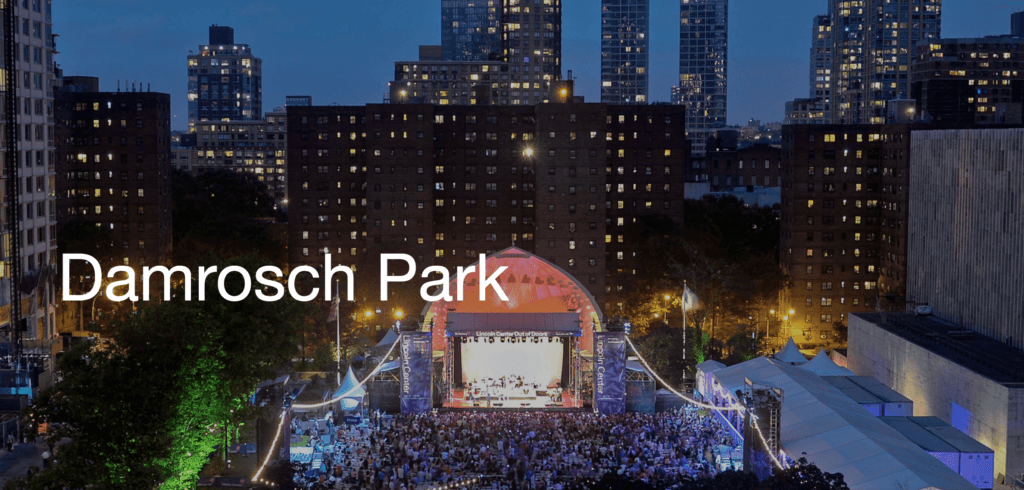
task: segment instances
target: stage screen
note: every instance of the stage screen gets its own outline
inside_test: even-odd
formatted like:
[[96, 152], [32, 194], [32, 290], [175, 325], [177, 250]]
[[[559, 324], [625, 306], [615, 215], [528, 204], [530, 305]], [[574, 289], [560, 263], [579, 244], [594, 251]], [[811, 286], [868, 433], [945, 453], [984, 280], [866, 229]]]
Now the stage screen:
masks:
[[546, 387], [553, 382], [560, 382], [563, 359], [563, 344], [559, 342], [549, 342], [545, 339], [541, 343], [526, 342], [510, 343], [497, 341], [493, 343], [485, 342], [468, 342], [461, 345], [463, 377], [464, 381], [469, 382], [486, 378], [497, 378], [510, 375], [519, 375], [529, 382], [536, 382]]

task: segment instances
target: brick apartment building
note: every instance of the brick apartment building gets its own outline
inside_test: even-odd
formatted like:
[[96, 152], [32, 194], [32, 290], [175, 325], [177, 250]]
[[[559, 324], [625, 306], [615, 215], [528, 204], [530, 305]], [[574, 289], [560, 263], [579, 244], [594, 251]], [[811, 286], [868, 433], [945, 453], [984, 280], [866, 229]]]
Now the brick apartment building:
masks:
[[832, 323], [846, 320], [850, 313], [873, 311], [881, 296], [905, 296], [907, 195], [909, 180], [910, 125], [802, 125], [784, 127], [783, 150], [781, 261], [791, 280], [791, 287], [782, 300], [783, 311], [796, 310], [789, 318], [790, 332], [798, 342], [821, 342], [832, 337]]
[[332, 253], [333, 263], [352, 266], [361, 277], [378, 277], [379, 253], [408, 253], [421, 269], [429, 265], [464, 266], [476, 261], [478, 254], [496, 252], [513, 245], [541, 256], [577, 277], [606, 307], [622, 292], [637, 268], [624, 235], [626, 228], [640, 216], [662, 214], [682, 223], [684, 168], [687, 150], [681, 106], [612, 106], [577, 102], [514, 106], [449, 106], [412, 104], [288, 107], [287, 179], [290, 204], [289, 237], [290, 266], [323, 266], [323, 253]]
[[170, 98], [168, 94], [149, 92], [100, 92], [98, 79], [91, 77], [66, 77], [58, 98], [56, 124], [58, 155], [56, 168], [58, 221], [62, 225], [73, 220], [84, 220], [109, 229], [123, 252], [123, 264], [135, 267], [170, 264], [172, 246], [170, 136]]

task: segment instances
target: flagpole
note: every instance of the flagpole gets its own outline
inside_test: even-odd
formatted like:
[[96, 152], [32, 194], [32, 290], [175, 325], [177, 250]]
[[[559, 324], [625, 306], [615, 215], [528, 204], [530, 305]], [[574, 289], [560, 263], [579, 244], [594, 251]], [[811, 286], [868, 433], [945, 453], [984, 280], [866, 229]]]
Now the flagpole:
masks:
[[687, 326], [686, 317], [687, 304], [686, 306], [687, 298], [687, 289], [686, 282], [684, 279], [684, 287], [681, 304], [682, 302], [683, 336], [683, 343], [684, 347], [683, 352], [683, 358], [685, 361], [686, 357], [687, 346], [686, 339], [686, 330]]
[[337, 370], [337, 381], [339, 388], [341, 385], [341, 365], [340, 342], [340, 300], [339, 296], [340, 292], [339, 285], [339, 281], [336, 280], [336, 291], [335, 300], [336, 332], [336, 348]]

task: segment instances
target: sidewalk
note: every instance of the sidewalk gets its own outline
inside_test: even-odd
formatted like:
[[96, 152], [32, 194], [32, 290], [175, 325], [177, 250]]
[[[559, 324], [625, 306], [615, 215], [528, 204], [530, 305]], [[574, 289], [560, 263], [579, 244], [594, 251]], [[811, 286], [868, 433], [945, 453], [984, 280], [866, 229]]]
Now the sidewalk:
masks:
[[28, 469], [33, 466], [40, 468], [42, 467], [42, 461], [41, 454], [47, 447], [45, 443], [39, 442], [34, 443], [22, 444], [15, 444], [12, 452], [8, 452], [5, 447], [0, 450], [0, 487], [9, 480], [18, 477], [22, 477], [26, 475]]

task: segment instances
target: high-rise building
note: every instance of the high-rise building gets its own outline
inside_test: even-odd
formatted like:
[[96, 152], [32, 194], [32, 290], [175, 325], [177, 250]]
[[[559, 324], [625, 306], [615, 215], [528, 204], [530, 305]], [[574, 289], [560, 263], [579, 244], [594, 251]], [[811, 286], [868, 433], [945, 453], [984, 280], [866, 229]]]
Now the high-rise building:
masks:
[[[30, 2], [15, 2], [13, 6], [17, 18], [16, 47], [13, 62], [17, 69], [18, 80], [14, 92], [4, 92], [3, 97], [16, 97], [17, 136], [15, 161], [17, 168], [19, 210], [13, 214], [18, 217], [18, 237], [10, 236], [12, 223], [8, 223], [7, 194], [5, 189], [0, 218], [3, 222], [4, 244], [0, 280], [5, 296], [11, 288], [12, 262], [19, 261], [21, 286], [20, 319], [26, 319], [27, 329], [21, 334], [24, 339], [46, 338], [55, 334], [54, 283], [47, 279], [56, 266], [55, 151], [54, 118], [55, 52], [52, 24], [52, 5], [50, 0], [37, 0]], [[12, 322], [10, 298], [0, 299], [0, 326]], [[9, 245], [14, 239], [20, 243], [20, 257], [14, 257]], [[4, 174], [5, 179], [13, 176]]]
[[611, 104], [648, 103], [649, 28], [650, 20], [649, 0], [602, 0], [601, 61], [601, 102]]
[[188, 101], [190, 130], [195, 132], [198, 121], [253, 121], [262, 119], [262, 78], [261, 59], [253, 55], [248, 45], [235, 43], [233, 28], [215, 25], [210, 27], [209, 44], [199, 46], [199, 54], [188, 54]]
[[546, 258], [579, 278], [591, 292], [617, 312], [616, 297], [625, 292], [640, 268], [627, 239], [627, 230], [644, 216], [663, 215], [682, 223], [685, 149], [682, 107], [667, 105], [613, 105], [573, 102], [522, 106], [452, 106], [408, 104], [297, 107], [288, 109], [289, 261], [292, 268], [302, 265], [323, 267], [325, 253], [330, 253], [334, 264], [349, 265], [366, 277], [376, 277], [380, 253], [407, 253], [421, 266], [440, 265], [452, 268], [474, 262], [480, 253], [496, 252], [513, 245]]
[[[273, 119], [273, 123], [268, 120], [246, 121], [200, 122], [196, 127], [196, 156], [192, 163], [193, 174], [219, 170], [229, 170], [237, 172], [251, 173], [267, 186], [268, 194], [280, 202], [286, 197], [284, 159], [283, 155], [285, 147], [284, 135], [277, 129], [284, 114], [267, 115]], [[274, 132], [268, 131], [268, 124], [274, 125]]]
[[132, 266], [170, 266], [172, 245], [171, 196], [170, 95], [152, 92], [99, 92], [97, 79], [90, 77], [66, 77], [58, 101], [57, 213], [62, 226], [72, 221], [85, 221], [110, 230], [121, 253], [117, 261]]
[[[464, 61], [448, 59], [448, 46], [420, 46], [420, 58], [415, 61], [396, 61], [395, 66], [395, 80], [389, 83], [389, 101], [396, 103], [418, 103], [444, 105], [533, 105], [547, 100], [554, 82], [561, 80], [561, 0], [546, 0], [542, 3], [531, 3], [525, 0], [503, 0], [498, 23], [500, 28], [501, 50], [499, 55]], [[463, 1], [455, 1], [459, 6], [467, 3]]]
[[892, 123], [897, 121], [887, 121], [886, 112], [887, 102], [898, 99], [908, 99], [910, 89], [910, 74], [917, 47], [940, 39], [940, 18], [941, 0], [868, 0], [868, 10], [865, 53], [864, 74], [865, 106], [857, 122], [869, 124]]
[[819, 342], [831, 338], [833, 323], [847, 320], [848, 313], [874, 311], [881, 295], [900, 295], [905, 281], [908, 166], [910, 139], [909, 127], [905, 125], [806, 125], [783, 127], [781, 264], [792, 280], [782, 310], [794, 309], [789, 321], [790, 333], [800, 342]]
[[441, 10], [443, 59], [450, 61], [496, 61], [502, 59], [502, 34], [500, 24], [502, 0], [443, 0]]
[[686, 127], [694, 155], [703, 156], [705, 152], [706, 139], [715, 129], [726, 125], [727, 109], [728, 18], [728, 0], [681, 0], [680, 27], [680, 54], [678, 95], [673, 102], [686, 105], [687, 116]]
[[1019, 124], [1024, 117], [1024, 71], [1020, 70], [1019, 60], [1024, 51], [1024, 39], [1005, 35], [980, 38], [958, 38], [940, 39], [918, 46], [911, 76], [911, 96], [916, 103], [917, 117], [926, 122], [964, 124]]
[[531, 105], [540, 103], [546, 99], [552, 83], [561, 78], [562, 36], [562, 0], [547, 0], [543, 2], [523, 0], [504, 0], [501, 18], [502, 38], [502, 57], [509, 67], [514, 92], [518, 81], [519, 96], [513, 103]]
[[831, 111], [833, 61], [832, 57], [833, 43], [832, 19], [826, 15], [815, 16], [812, 32], [812, 44], [810, 56], [810, 89], [809, 98], [816, 99], [822, 101], [826, 112]]
[[1021, 12], [1016, 12], [1011, 15], [1011, 35], [1015, 37], [1024, 37], [1024, 11], [1019, 11]]
[[833, 108], [832, 124], [877, 124], [886, 122], [886, 105], [888, 101], [908, 98], [910, 69], [917, 46], [939, 38], [941, 25], [941, 0], [860, 0], [840, 1], [832, 0], [830, 4], [833, 38], [832, 58]]

